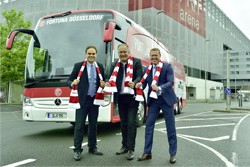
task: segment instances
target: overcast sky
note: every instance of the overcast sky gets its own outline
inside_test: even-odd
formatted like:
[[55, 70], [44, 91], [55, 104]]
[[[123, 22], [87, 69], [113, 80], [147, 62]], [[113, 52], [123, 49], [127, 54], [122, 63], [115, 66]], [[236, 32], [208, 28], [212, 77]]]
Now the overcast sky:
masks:
[[234, 23], [248, 38], [249, 40], [250, 38], [250, 0], [213, 0], [213, 1]]

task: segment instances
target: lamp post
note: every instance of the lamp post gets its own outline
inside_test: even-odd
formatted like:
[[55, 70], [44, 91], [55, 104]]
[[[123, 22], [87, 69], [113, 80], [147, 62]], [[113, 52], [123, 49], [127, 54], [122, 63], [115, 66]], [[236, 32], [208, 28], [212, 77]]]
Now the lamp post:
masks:
[[[230, 78], [229, 69], [230, 71], [229, 66], [229, 60], [230, 62], [229, 53], [229, 49], [228, 47], [226, 51], [227, 59], [227, 81], [226, 79], [227, 83], [227, 88], [230, 88]], [[230, 95], [231, 94], [227, 93], [226, 98], [226, 102], [227, 108], [225, 109], [230, 110]]]
[[204, 58], [205, 62], [204, 60], [205, 64], [204, 70], [205, 72], [205, 102], [207, 102], [207, 60], [206, 62], [207, 54], [207, 48], [206, 50], [207, 46], [206, 48], [206, 41], [207, 42], [211, 41], [208, 39], [206, 39], [204, 43], [205, 43], [204, 46], [205, 44], [205, 60]]
[[156, 33], [156, 38], [158, 38], [158, 34], [157, 31], [158, 27], [158, 23], [157, 19], [158, 21], [157, 17], [160, 13], [164, 13], [164, 10], [161, 10], [157, 12], [156, 16], [155, 20], [156, 18], [156, 31], [155, 35]]
[[233, 56], [235, 56], [234, 59], [234, 72], [235, 86], [235, 101], [237, 98], [237, 91], [236, 78], [236, 54]]

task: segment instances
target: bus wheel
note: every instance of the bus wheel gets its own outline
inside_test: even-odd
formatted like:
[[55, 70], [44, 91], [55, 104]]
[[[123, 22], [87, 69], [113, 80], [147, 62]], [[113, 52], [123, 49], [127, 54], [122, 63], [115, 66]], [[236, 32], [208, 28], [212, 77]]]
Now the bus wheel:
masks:
[[174, 113], [174, 115], [177, 115], [178, 110], [178, 106], [179, 105], [175, 104]]
[[182, 106], [181, 102], [179, 102], [178, 109], [178, 114], [181, 114], [182, 110]]
[[183, 108], [182, 105], [182, 98], [180, 98], [180, 100], [178, 102], [178, 114], [181, 114]]
[[139, 104], [137, 114], [137, 126], [140, 127], [143, 125], [145, 118], [145, 111], [144, 102], [139, 102]]
[[75, 126], [75, 122], [71, 122], [69, 123], [73, 126]]
[[179, 114], [180, 104], [179, 98], [177, 96], [177, 103], [173, 106], [175, 106], [174, 111], [174, 113], [175, 115]]

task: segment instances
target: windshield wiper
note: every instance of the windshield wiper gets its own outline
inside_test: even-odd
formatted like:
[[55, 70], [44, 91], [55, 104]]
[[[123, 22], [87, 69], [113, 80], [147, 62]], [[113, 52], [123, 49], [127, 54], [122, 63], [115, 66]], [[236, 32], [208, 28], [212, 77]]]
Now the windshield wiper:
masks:
[[33, 85], [35, 85], [39, 83], [44, 82], [51, 80], [64, 80], [68, 79], [69, 76], [67, 75], [63, 75], [61, 76], [50, 76], [50, 78], [40, 78], [40, 79], [30, 83], [25, 84], [24, 88], [25, 87], [29, 87]]
[[52, 15], [45, 17], [43, 18], [45, 19], [52, 18], [63, 17], [71, 14], [73, 12], [69, 11], [67, 12], [66, 12], [58, 14]]
[[24, 87], [29, 87], [38, 83], [43, 82], [50, 80], [49, 78], [44, 78], [37, 80], [33, 82], [25, 84]]

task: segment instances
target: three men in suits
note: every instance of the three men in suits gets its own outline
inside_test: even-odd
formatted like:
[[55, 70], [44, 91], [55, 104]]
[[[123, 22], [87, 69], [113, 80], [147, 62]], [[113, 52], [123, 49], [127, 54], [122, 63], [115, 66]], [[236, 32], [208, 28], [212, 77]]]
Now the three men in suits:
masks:
[[[163, 112], [166, 126], [169, 146], [169, 151], [170, 157], [169, 162], [173, 164], [176, 162], [177, 142], [175, 123], [174, 110], [174, 104], [178, 101], [173, 88], [174, 80], [174, 75], [173, 70], [170, 64], [161, 62], [160, 57], [161, 59], [161, 54], [159, 48], [153, 48], [150, 52], [150, 56], [152, 65], [150, 67], [151, 71], [148, 70], [148, 76], [142, 84], [143, 90], [147, 85], [149, 86], [147, 102], [148, 108], [148, 113], [146, 123], [145, 136], [145, 140], [144, 151], [141, 157], [138, 158], [138, 161], [148, 160], [152, 158], [151, 149], [152, 151], [153, 138], [155, 122], [159, 114], [160, 110]], [[139, 88], [141, 85], [141, 83], [136, 84], [136, 88]], [[144, 70], [146, 74], [146, 70], [150, 68], [148, 67]], [[153, 95], [155, 92], [155, 96]]]
[[[96, 132], [97, 134], [97, 120], [99, 112], [99, 105], [94, 105], [93, 103], [98, 87], [100, 86], [105, 87], [105, 81], [101, 80], [98, 73], [96, 69], [99, 67], [100, 71], [102, 77], [104, 77], [104, 69], [102, 64], [96, 63], [97, 50], [95, 46], [88, 46], [85, 50], [86, 59], [84, 62], [80, 62], [75, 64], [72, 72], [69, 79], [67, 80], [67, 84], [71, 89], [73, 85], [77, 85], [78, 95], [79, 97], [80, 109], [76, 109], [75, 125], [74, 134], [74, 159], [77, 161], [81, 159], [81, 152], [83, 151], [82, 146], [81, 148], [84, 134], [84, 128], [87, 115], [88, 117], [88, 141], [89, 153], [97, 155], [103, 155], [103, 153], [98, 150], [96, 144], [97, 146]], [[79, 80], [77, 78], [79, 75], [80, 70], [84, 69]]]
[[113, 63], [111, 69], [112, 74], [108, 83], [107, 81], [104, 91], [106, 88], [117, 87], [115, 95], [115, 100], [113, 101], [118, 101], [119, 114], [121, 122], [122, 143], [122, 147], [116, 153], [116, 155], [119, 155], [127, 153], [127, 160], [131, 160], [134, 159], [135, 142], [136, 138], [137, 128], [137, 113], [139, 102], [135, 100], [135, 93], [134, 89], [136, 83], [140, 81], [142, 73], [142, 67], [141, 60], [136, 58], [132, 58], [129, 52], [129, 46], [126, 44], [120, 44], [118, 47], [119, 60]]

